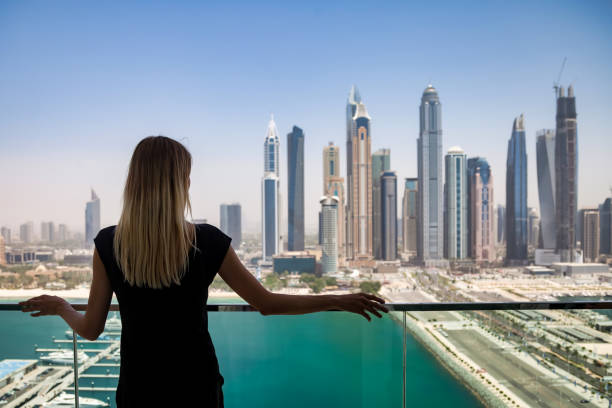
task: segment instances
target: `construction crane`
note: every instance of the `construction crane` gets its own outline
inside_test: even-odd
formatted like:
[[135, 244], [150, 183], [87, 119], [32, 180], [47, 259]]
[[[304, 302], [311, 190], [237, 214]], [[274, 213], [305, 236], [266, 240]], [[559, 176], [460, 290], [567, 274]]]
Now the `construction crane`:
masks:
[[560, 86], [559, 85], [561, 78], [567, 59], [567, 57], [564, 57], [559, 73], [557, 79], [553, 84], [553, 88], [555, 93], [555, 97], [558, 98], [559, 96], [559, 90]]

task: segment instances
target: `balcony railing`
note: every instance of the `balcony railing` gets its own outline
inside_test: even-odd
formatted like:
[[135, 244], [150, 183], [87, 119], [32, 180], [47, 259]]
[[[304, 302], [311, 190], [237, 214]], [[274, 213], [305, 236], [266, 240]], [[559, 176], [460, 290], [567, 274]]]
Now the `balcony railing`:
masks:
[[[533, 407], [612, 406], [612, 321], [612, 301], [577, 301], [570, 302], [420, 303], [386, 303], [390, 313], [369, 322], [359, 315], [340, 311], [310, 315], [268, 316], [240, 312], [257, 311], [253, 307], [241, 303], [207, 305], [210, 330], [225, 380], [224, 390], [226, 407], [257, 406], [344, 406], [490, 406]], [[28, 314], [19, 313], [19, 304], [0, 304], [0, 355], [2, 359], [21, 358], [0, 367], [0, 407], [51, 406], [62, 398], [76, 406], [114, 406], [114, 392], [118, 381], [120, 327], [116, 326], [118, 305], [113, 304], [105, 333], [95, 343], [78, 338], [58, 317], [30, 318]], [[33, 353], [27, 337], [34, 335], [38, 339]], [[86, 310], [87, 304], [73, 304], [77, 310]]]

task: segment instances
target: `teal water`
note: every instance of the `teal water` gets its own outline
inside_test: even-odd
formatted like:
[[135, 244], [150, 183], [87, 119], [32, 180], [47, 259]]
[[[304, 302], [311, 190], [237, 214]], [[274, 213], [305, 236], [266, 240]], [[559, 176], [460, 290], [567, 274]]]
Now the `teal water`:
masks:
[[[265, 316], [250, 312], [209, 312], [209, 327], [225, 382], [223, 388], [226, 407], [330, 407], [400, 407], [402, 399], [402, 349], [403, 333], [399, 324], [388, 316], [368, 322], [361, 316], [344, 312], [329, 312], [295, 316]], [[481, 406], [478, 400], [460, 383], [455, 379], [418, 343], [409, 335], [407, 341], [407, 407], [470, 407]], [[21, 312], [1, 312], [0, 317], [0, 358], [37, 358], [34, 347], [58, 347], [52, 343], [53, 337], [64, 339], [68, 326], [58, 317], [33, 317]], [[116, 387], [116, 379], [80, 379], [80, 386]], [[85, 392], [81, 394], [108, 401], [114, 406], [114, 392]], [[88, 373], [118, 373], [115, 369], [109, 371], [104, 367], [93, 367]], [[235, 303], [236, 299], [213, 299], [210, 303]], [[84, 347], [91, 348], [86, 342]]]

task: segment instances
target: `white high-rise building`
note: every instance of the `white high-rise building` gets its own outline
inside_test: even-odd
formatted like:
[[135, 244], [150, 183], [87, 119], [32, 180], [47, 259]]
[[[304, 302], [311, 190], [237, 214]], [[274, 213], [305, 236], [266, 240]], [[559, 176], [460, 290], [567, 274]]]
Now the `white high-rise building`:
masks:
[[448, 150], [448, 154], [445, 156], [446, 172], [446, 181], [444, 189], [445, 195], [445, 209], [444, 216], [446, 229], [444, 239], [445, 256], [449, 259], [463, 259], [468, 257], [468, 217], [467, 188], [468, 184], [467, 173], [467, 157], [464, 151], [459, 147], [453, 147]]
[[264, 175], [262, 181], [262, 257], [266, 260], [271, 260], [272, 256], [278, 254], [282, 249], [280, 218], [281, 211], [280, 196], [280, 179], [279, 152], [280, 144], [276, 125], [272, 116], [269, 122], [264, 145]]
[[321, 207], [321, 221], [322, 235], [321, 233], [322, 256], [321, 260], [323, 273], [333, 273], [337, 272], [338, 262], [338, 238], [337, 221], [339, 200], [337, 196], [325, 196], [320, 199]]

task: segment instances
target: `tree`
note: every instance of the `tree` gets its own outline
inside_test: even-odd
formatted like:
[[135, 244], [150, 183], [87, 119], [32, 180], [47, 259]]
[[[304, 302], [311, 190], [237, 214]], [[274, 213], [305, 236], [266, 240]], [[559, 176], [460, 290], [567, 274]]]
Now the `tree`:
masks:
[[379, 291], [381, 286], [380, 282], [376, 281], [362, 281], [359, 286], [362, 292], [375, 294]]

